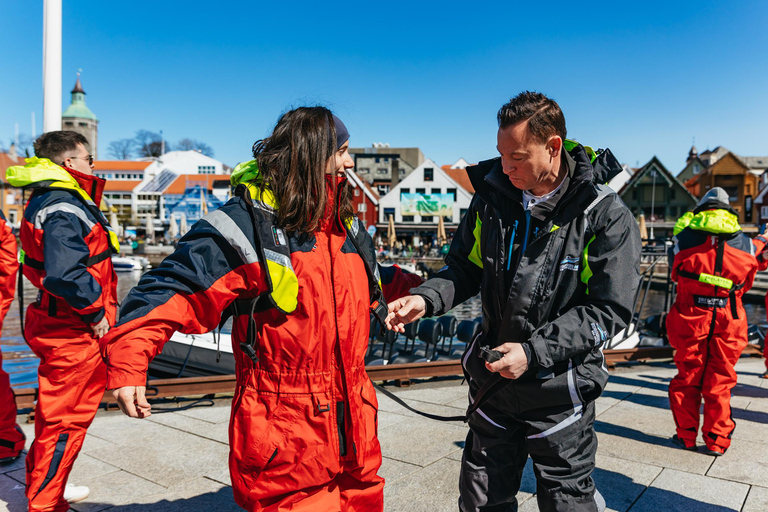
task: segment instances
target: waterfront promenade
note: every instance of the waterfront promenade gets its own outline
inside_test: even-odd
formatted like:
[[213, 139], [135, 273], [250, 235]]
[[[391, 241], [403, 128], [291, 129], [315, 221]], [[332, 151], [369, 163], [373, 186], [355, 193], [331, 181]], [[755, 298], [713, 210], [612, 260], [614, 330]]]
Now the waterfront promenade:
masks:
[[[614, 370], [604, 395], [597, 401], [597, 427], [599, 442], [595, 479], [611, 510], [638, 512], [714, 512], [727, 511], [754, 512], [768, 510], [768, 380], [758, 378], [765, 368], [760, 358], [742, 358], [737, 366], [738, 384], [732, 396], [733, 414], [737, 424], [731, 449], [721, 458], [676, 449], [669, 440], [675, 428], [668, 406], [667, 386], [675, 371], [671, 361], [635, 366]], [[76, 512], [135, 512], [239, 511], [229, 486], [227, 432], [230, 399], [213, 399], [213, 405], [154, 415], [147, 420], [131, 420], [117, 411], [100, 411], [88, 433], [83, 450], [76, 462], [70, 482], [91, 487], [91, 497], [73, 506]], [[386, 512], [435, 512], [456, 510], [458, 472], [466, 427], [459, 423], [442, 423], [415, 416], [380, 394], [379, 432], [384, 458], [381, 474], [386, 478], [385, 505]], [[450, 415], [461, 414], [465, 406], [467, 387], [458, 379], [419, 382], [408, 388], [390, 388], [402, 398], [427, 412]], [[22, 512], [27, 510], [23, 494], [24, 469], [22, 460], [0, 468], [0, 512]], [[529, 460], [520, 495], [522, 512], [536, 511], [535, 482]], [[33, 436], [33, 425], [22, 424], [29, 439]], [[173, 407], [167, 403], [156, 407]]]

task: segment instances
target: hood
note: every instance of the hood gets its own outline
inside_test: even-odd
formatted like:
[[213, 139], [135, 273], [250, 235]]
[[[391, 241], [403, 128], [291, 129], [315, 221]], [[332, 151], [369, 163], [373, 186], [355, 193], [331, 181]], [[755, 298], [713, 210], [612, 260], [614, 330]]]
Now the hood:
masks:
[[234, 169], [229, 180], [234, 189], [239, 185], [244, 185], [249, 191], [252, 199], [257, 200], [269, 206], [274, 209], [277, 208], [277, 200], [273, 193], [268, 189], [264, 189], [263, 197], [260, 188], [262, 178], [258, 166], [257, 161], [255, 159], [238, 164]]
[[6, 173], [6, 178], [12, 186], [23, 188], [42, 188], [46, 187], [67, 189], [76, 191], [99, 206], [106, 181], [93, 175], [87, 175], [71, 169], [60, 166], [45, 158], [32, 157], [25, 159], [26, 165], [9, 167]]
[[698, 231], [702, 231], [714, 234], [732, 234], [741, 231], [737, 215], [725, 209], [714, 209], [697, 212], [688, 212], [681, 217], [676, 223], [673, 230], [673, 234], [676, 235], [681, 231], [687, 227]]

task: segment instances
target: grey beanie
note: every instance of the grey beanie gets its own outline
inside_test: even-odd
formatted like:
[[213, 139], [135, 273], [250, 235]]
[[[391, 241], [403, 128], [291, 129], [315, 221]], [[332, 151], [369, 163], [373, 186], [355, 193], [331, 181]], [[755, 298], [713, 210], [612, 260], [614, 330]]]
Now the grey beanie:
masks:
[[723, 188], [719, 187], [715, 187], [711, 189], [702, 197], [697, 206], [701, 206], [707, 203], [707, 202], [714, 201], [722, 203], [725, 205], [729, 205], [729, 197], [727, 192]]

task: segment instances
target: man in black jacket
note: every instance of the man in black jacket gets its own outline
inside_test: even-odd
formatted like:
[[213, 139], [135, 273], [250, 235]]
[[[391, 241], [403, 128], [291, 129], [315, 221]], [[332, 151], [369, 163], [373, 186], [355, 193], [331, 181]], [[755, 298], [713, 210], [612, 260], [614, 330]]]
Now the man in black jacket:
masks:
[[[441, 315], [480, 292], [483, 306], [483, 328], [461, 359], [470, 388], [469, 431], [462, 460], [459, 507], [464, 512], [517, 511], [516, 497], [527, 456], [531, 456], [537, 481], [537, 497], [540, 511], [601, 511], [606, 505], [591, 479], [597, 446], [594, 402], [604, 388], [608, 376], [601, 350], [609, 339], [627, 325], [639, 276], [640, 240], [636, 221], [616, 193], [604, 185], [621, 167], [608, 150], [596, 152], [566, 139], [565, 118], [556, 102], [539, 93], [523, 92], [499, 109], [498, 157], [466, 169], [476, 192], [469, 209], [458, 228], [443, 269], [409, 295], [390, 304], [389, 327], [402, 333], [404, 324], [423, 316]], [[498, 352], [499, 360], [493, 361], [484, 345]]]

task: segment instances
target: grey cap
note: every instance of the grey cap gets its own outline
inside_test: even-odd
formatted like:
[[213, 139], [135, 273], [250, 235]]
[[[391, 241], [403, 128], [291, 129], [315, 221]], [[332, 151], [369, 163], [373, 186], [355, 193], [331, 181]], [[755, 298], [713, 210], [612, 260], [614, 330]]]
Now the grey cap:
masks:
[[729, 203], [729, 197], [727, 192], [723, 188], [719, 187], [714, 187], [707, 192], [701, 199], [698, 204], [699, 207], [710, 201], [716, 201], [728, 205]]

